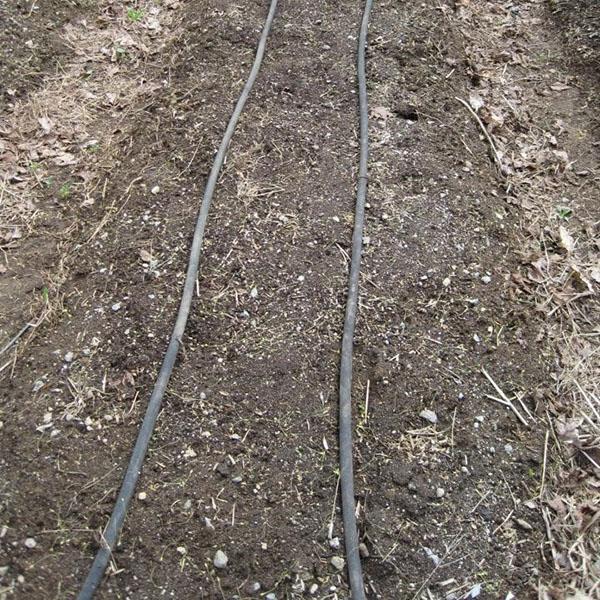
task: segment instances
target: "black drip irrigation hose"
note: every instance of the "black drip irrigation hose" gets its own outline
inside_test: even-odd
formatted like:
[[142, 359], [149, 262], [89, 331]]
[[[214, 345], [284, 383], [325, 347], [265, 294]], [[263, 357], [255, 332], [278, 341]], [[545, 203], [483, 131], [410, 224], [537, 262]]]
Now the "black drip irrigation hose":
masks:
[[358, 44], [357, 69], [359, 94], [360, 142], [360, 157], [352, 247], [352, 252], [347, 300], [342, 342], [339, 387], [339, 434], [340, 456], [340, 481], [345, 545], [347, 564], [352, 600], [366, 600], [359, 548], [359, 541], [355, 510], [354, 483], [352, 449], [352, 404], [351, 400], [352, 384], [353, 341], [355, 328], [358, 299], [359, 278], [362, 250], [368, 177], [368, 154], [369, 150], [368, 127], [368, 101], [366, 79], [365, 57], [370, 13], [374, 1], [366, 0], [362, 20]]
[[89, 600], [93, 597], [101, 582], [116, 544], [147, 453], [150, 439], [159, 413], [163, 397], [171, 375], [188, 318], [193, 297], [206, 224], [210, 206], [221, 168], [224, 162], [230, 141], [258, 74], [264, 55], [267, 41], [277, 6], [277, 0], [271, 0], [270, 7], [262, 32], [251, 71], [233, 112], [213, 163], [205, 189], [195, 228], [181, 301], [177, 317], [158, 377], [155, 383], [137, 439], [111, 516], [103, 534], [102, 543], [80, 592], [77, 600]]

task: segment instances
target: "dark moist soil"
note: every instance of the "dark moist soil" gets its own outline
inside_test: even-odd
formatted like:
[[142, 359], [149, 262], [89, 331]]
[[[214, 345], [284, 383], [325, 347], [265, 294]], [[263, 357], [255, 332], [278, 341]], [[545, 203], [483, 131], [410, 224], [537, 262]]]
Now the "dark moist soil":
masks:
[[39, 82], [49, 75], [62, 58], [68, 55], [69, 49], [62, 41], [60, 33], [63, 25], [76, 18], [84, 18], [92, 4], [89, 0], [78, 1], [52, 0], [33, 1], [25, 0], [0, 0], [0, 110], [7, 103], [23, 97]]
[[[337, 374], [352, 225], [357, 158], [355, 46], [362, 5], [353, 1], [281, 1], [261, 74], [234, 139], [211, 212], [196, 298], [181, 352], [132, 507], [100, 598], [247, 598], [273, 591], [278, 598], [348, 598], [346, 578], [329, 564], [343, 535], [337, 505]], [[526, 503], [540, 491], [543, 431], [528, 429], [487, 394], [497, 395], [480, 370], [485, 368], [506, 394], [519, 394], [531, 413], [541, 409], [549, 376], [534, 314], [516, 300], [508, 277], [516, 268], [516, 216], [509, 212], [477, 126], [454, 96], [466, 97], [473, 84], [462, 61], [461, 40], [453, 38], [437, 3], [378, 2], [373, 14], [368, 57], [372, 150], [360, 313], [355, 344], [356, 487], [365, 575], [371, 598], [412, 598], [429, 589], [431, 598], [462, 597], [481, 583], [481, 598], [536, 597], [544, 525]], [[180, 36], [149, 69], [171, 84], [134, 116], [136, 133], [114, 164], [106, 194], [71, 240], [62, 311], [37, 334], [2, 385], [2, 475], [0, 510], [2, 584], [17, 598], [72, 598], [85, 577], [113, 503], [163, 353], [178, 304], [193, 223], [212, 157], [251, 62], [265, 14], [265, 2], [208, 1], [182, 4]], [[76, 244], [88, 239], [114, 201], [119, 209], [90, 244]], [[230, 558], [226, 570], [215, 570], [211, 561], [219, 548]], [[436, 425], [419, 416], [425, 409], [435, 413]]]

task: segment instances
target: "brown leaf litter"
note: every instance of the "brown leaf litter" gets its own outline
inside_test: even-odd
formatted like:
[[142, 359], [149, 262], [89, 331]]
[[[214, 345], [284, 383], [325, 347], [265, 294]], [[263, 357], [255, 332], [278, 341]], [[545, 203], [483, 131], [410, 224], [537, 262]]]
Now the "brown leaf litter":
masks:
[[[525, 302], [533, 302], [545, 321], [545, 333], [557, 352], [556, 380], [549, 383], [553, 397], [545, 409], [547, 424], [553, 440], [548, 457], [549, 478], [542, 498], [542, 515], [546, 524], [547, 544], [542, 550], [544, 556], [554, 567], [557, 578], [540, 582], [540, 598], [593, 598], [600, 594], [600, 538], [598, 531], [600, 516], [600, 335], [598, 222], [585, 217], [585, 209], [575, 220], [566, 198], [574, 194], [577, 201], [594, 171], [579, 168], [577, 160], [565, 145], [569, 129], [578, 126], [568, 115], [551, 123], [542, 122], [544, 115], [535, 109], [538, 98], [577, 93], [575, 77], [560, 74], [561, 68], [552, 69], [550, 84], [529, 85], [519, 68], [525, 66], [543, 73], [547, 66], [531, 32], [546, 17], [544, 3], [531, 1], [522, 3], [500, 2], [480, 3], [456, 2], [458, 25], [464, 37], [474, 85], [468, 99], [468, 105], [486, 127], [486, 133], [501, 162], [501, 173], [506, 179], [507, 202], [521, 207], [523, 216], [523, 270], [512, 277], [516, 293]], [[562, 96], [556, 104], [566, 102]]]

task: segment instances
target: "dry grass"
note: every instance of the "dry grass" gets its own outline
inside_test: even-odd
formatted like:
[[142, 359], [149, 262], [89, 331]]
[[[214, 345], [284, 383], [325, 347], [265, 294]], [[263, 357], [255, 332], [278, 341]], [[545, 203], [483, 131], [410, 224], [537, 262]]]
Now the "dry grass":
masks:
[[[486, 132], [497, 150], [509, 202], [521, 207], [523, 218], [521, 232], [523, 269], [511, 275], [516, 299], [534, 307], [544, 323], [540, 334], [555, 351], [556, 376], [549, 386], [545, 412], [550, 433], [546, 459], [548, 470], [542, 494], [542, 509], [548, 540], [542, 550], [545, 561], [554, 567], [555, 576], [540, 582], [540, 596], [545, 598], [596, 597], [600, 594], [600, 545], [598, 531], [600, 516], [600, 328], [600, 306], [597, 297], [600, 272], [598, 268], [597, 223], [585, 208], [597, 204], [598, 198], [593, 185], [598, 173], [577, 167], [563, 146], [564, 130], [577, 127], [582, 148], [591, 148], [591, 138], [580, 135], [577, 122], [558, 122], [544, 128], [538, 118], [543, 116], [536, 107], [536, 87], [520, 79], [524, 68], [547, 69], [549, 50], [544, 52], [544, 41], [535, 37], [535, 23], [547, 17], [540, 2], [523, 3], [517, 18], [498, 3], [474, 3], [462, 5], [457, 20], [451, 19], [460, 29], [473, 73], [482, 82], [469, 103], [485, 124]], [[558, 68], [549, 90], [559, 93], [570, 88]]]
[[62, 33], [63, 40], [70, 50], [55, 74], [48, 75], [42, 85], [26, 97], [14, 102], [0, 129], [0, 223], [12, 225], [11, 235], [20, 239], [25, 231], [30, 230], [37, 210], [35, 201], [49, 189], [55, 189], [59, 201], [71, 201], [74, 190], [90, 204], [92, 191], [97, 188], [101, 172], [114, 152], [113, 145], [117, 136], [126, 131], [131, 120], [128, 108], [140, 104], [140, 100], [156, 91], [162, 83], [144, 79], [144, 63], [161, 49], [174, 33], [168, 29], [174, 26], [173, 11], [152, 3], [140, 3], [141, 19], [133, 22], [124, 7], [115, 8], [112, 2], [99, 2], [97, 9], [97, 19], [67, 25]]

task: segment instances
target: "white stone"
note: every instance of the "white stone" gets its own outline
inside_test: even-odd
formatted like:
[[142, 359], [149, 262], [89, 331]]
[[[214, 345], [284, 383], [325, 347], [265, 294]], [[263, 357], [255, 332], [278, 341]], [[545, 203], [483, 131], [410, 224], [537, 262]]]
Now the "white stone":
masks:
[[217, 550], [214, 557], [213, 562], [214, 566], [218, 569], [223, 569], [227, 566], [228, 562], [228, 558], [226, 554], [221, 550]]
[[434, 424], [438, 423], [438, 418], [435, 412], [431, 410], [427, 409], [424, 409], [424, 410], [420, 412], [419, 416], [424, 419]]

